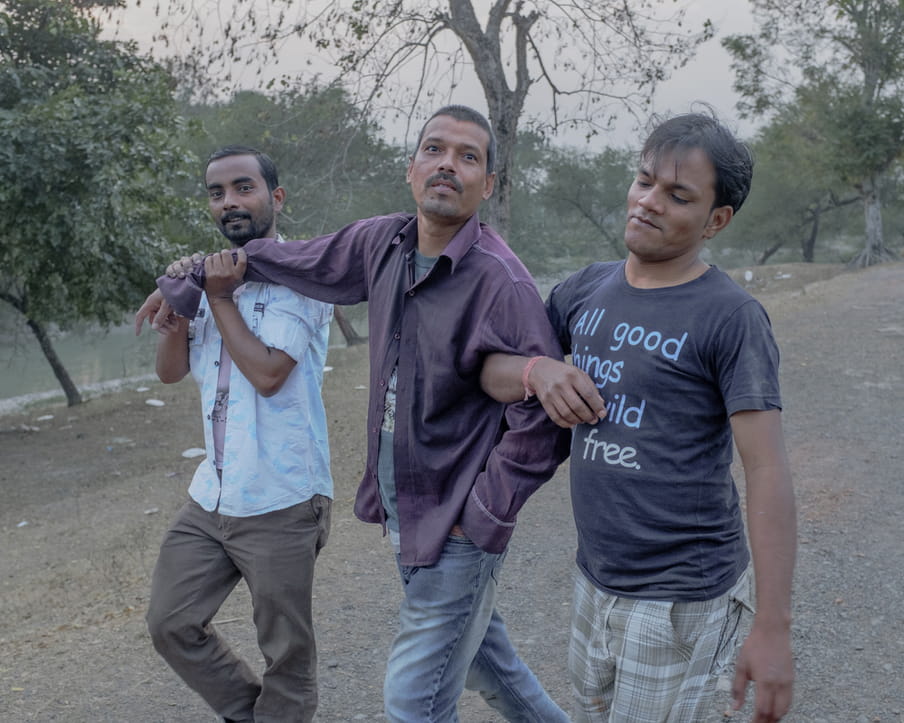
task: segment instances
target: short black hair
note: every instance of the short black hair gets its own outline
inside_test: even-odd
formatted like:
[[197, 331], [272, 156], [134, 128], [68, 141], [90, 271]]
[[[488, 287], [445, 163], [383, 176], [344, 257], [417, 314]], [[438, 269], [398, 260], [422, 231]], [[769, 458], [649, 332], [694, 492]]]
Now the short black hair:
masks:
[[276, 166], [274, 162], [267, 154], [249, 146], [239, 145], [226, 145], [212, 152], [208, 158], [204, 169], [206, 174], [207, 167], [214, 161], [227, 157], [242, 155], [252, 155], [257, 159], [262, 176], [266, 183], [269, 191], [272, 193], [279, 185], [278, 174]]
[[415, 149], [419, 148], [427, 125], [438, 116], [448, 116], [457, 120], [474, 123], [486, 131], [489, 137], [486, 161], [486, 170], [487, 176], [495, 171], [496, 150], [497, 144], [494, 132], [487, 118], [477, 110], [463, 105], [453, 104], [444, 106], [439, 109], [430, 116], [421, 128]]
[[655, 163], [662, 154], [677, 151], [688, 151], [698, 148], [704, 151], [715, 169], [715, 207], [728, 205], [737, 213], [750, 191], [754, 161], [752, 154], [748, 146], [736, 138], [734, 134], [711, 113], [694, 112], [675, 116], [658, 123], [645, 142], [641, 154], [641, 159], [647, 159]]

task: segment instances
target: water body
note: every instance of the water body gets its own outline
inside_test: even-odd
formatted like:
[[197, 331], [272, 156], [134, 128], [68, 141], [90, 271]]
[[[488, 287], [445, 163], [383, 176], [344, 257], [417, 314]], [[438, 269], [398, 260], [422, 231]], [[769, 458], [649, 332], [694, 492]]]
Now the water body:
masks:
[[[146, 331], [137, 338], [130, 323], [104, 331], [95, 327], [84, 327], [73, 331], [53, 334], [53, 346], [79, 390], [87, 390], [101, 383], [134, 378], [143, 379], [153, 375], [157, 334]], [[31, 400], [62, 398], [63, 392], [34, 336], [24, 323], [8, 319], [0, 328], [0, 410], [19, 407]]]
[[[158, 334], [145, 326], [141, 335], [135, 337], [133, 324], [129, 323], [105, 331], [93, 326], [84, 326], [69, 332], [52, 334], [53, 346], [76, 385], [83, 394], [117, 389], [127, 384], [137, 384], [157, 379], [154, 369]], [[0, 308], [0, 414], [15, 411], [35, 401], [64, 399], [64, 394], [34, 336], [22, 320], [5, 313]], [[365, 304], [345, 311], [359, 333], [367, 334]], [[344, 346], [344, 339], [335, 321], [330, 334], [330, 346]]]

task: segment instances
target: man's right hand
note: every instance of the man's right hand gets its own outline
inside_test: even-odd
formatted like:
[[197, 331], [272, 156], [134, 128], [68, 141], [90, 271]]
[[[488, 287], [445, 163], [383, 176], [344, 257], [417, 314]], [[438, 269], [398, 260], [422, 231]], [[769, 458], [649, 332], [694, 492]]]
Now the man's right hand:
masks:
[[195, 265], [203, 261], [205, 255], [200, 252], [196, 252], [189, 256], [184, 256], [168, 265], [166, 269], [166, 275], [172, 278], [185, 278], [192, 270]]
[[570, 364], [549, 358], [543, 357], [535, 362], [529, 372], [528, 382], [550, 418], [560, 427], [571, 428], [580, 423], [595, 424], [606, 416], [606, 405], [595, 384], [586, 372]]
[[161, 290], [157, 289], [148, 296], [136, 313], [135, 320], [135, 335], [140, 335], [143, 323], [147, 318], [151, 328], [165, 335], [181, 330], [182, 325], [188, 321], [182, 317], [178, 316], [163, 296]]

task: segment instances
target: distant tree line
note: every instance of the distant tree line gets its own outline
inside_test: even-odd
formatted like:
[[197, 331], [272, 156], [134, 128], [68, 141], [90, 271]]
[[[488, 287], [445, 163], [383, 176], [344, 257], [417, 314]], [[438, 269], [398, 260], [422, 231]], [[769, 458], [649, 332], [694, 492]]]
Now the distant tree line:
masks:
[[[215, 101], [205, 75], [142, 55], [134, 44], [104, 39], [94, 8], [119, 5], [118, 0], [0, 0], [0, 168], [6, 181], [0, 189], [0, 299], [22, 316], [38, 341], [72, 405], [81, 399], [53, 348], [51, 331], [82, 321], [113, 325], [136, 307], [166, 263], [184, 252], [217, 250], [224, 243], [207, 218], [201, 178], [203, 160], [214, 148], [231, 142], [257, 146], [274, 156], [289, 197], [278, 227], [289, 238], [308, 238], [366, 216], [414, 209], [405, 181], [406, 150], [386, 142], [370, 105], [358, 103], [345, 84], [286, 80], [264, 90], [242, 90]], [[794, 0], [792, 15], [782, 15], [786, 4], [757, 0], [761, 32], [724, 40], [737, 61], [738, 89], [745, 95], [745, 112], [761, 117], [762, 125], [750, 142], [757, 160], [753, 190], [736, 221], [713, 241], [712, 260], [723, 267], [781, 261], [872, 263], [893, 257], [902, 245], [904, 117], [902, 94], [904, 32], [886, 37], [904, 18], [900, 1]], [[486, 208], [486, 216], [507, 217], [507, 240], [536, 275], [558, 277], [593, 260], [621, 258], [625, 195], [637, 165], [636, 149], [608, 147], [597, 134], [583, 147], [562, 147], [548, 127], [514, 133], [505, 210]], [[765, 81], [777, 75], [767, 70], [782, 42], [804, 70], [779, 93]], [[785, 34], [794, 22], [810, 34]], [[833, 10], [820, 25], [818, 11]], [[802, 37], [813, 39], [811, 45], [794, 44]]]

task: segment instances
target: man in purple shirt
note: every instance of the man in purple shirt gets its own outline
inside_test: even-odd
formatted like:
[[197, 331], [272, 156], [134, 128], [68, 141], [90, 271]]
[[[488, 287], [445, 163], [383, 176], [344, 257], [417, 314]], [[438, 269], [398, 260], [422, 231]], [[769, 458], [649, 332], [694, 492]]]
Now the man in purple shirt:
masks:
[[[551, 449], [552, 423], [535, 400], [506, 406], [486, 396], [479, 383], [483, 359], [492, 352], [562, 357], [541, 299], [528, 272], [498, 234], [478, 221], [477, 208], [493, 193], [495, 142], [491, 127], [482, 115], [464, 106], [444, 106], [424, 126], [406, 172], [418, 212], [366, 219], [311, 241], [277, 245], [271, 238], [252, 241], [236, 252], [236, 264], [245, 268], [245, 279], [281, 284], [317, 299], [340, 304], [369, 301], [370, 385], [367, 464], [354, 507], [359, 519], [384, 525], [395, 547], [405, 595], [400, 612], [400, 629], [390, 652], [384, 688], [387, 719], [409, 723], [457, 721], [456, 703], [464, 687], [476, 690], [509, 720], [551, 723], [568, 720], [514, 650], [495, 605], [496, 581], [519, 509], [567, 455], [568, 433]], [[138, 315], [193, 315], [204, 283], [203, 269], [198, 265], [184, 278], [162, 277]]]

